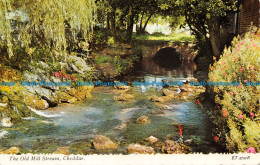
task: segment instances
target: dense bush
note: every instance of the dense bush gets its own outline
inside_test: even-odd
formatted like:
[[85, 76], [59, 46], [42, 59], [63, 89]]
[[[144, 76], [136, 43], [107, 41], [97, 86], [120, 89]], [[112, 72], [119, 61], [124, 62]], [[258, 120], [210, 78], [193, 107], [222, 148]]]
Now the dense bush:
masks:
[[249, 82], [260, 82], [260, 36], [259, 38], [260, 30], [258, 33], [247, 33], [243, 38], [239, 37], [234, 39], [231, 47], [225, 49], [223, 54], [220, 58], [220, 60], [215, 62], [214, 65], [210, 67], [209, 80], [215, 82], [239, 82], [239, 85], [225, 86], [214, 86], [215, 101], [217, 105], [214, 117], [214, 122], [217, 126], [215, 140], [224, 145], [230, 152], [260, 152], [260, 84], [249, 85]]

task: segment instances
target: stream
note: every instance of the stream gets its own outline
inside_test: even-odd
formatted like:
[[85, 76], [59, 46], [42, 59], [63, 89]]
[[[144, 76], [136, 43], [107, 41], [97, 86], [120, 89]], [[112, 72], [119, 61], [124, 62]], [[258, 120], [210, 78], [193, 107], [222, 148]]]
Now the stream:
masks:
[[[88, 154], [97, 153], [90, 143], [95, 135], [104, 135], [117, 142], [120, 147], [115, 153], [126, 153], [126, 146], [132, 143], [138, 143], [145, 144], [144, 140], [150, 136], [154, 136], [163, 141], [168, 137], [178, 140], [179, 136], [178, 131], [178, 125], [180, 124], [184, 127], [183, 134], [184, 141], [190, 139], [194, 142], [190, 146], [194, 152], [201, 152], [205, 153], [214, 152], [222, 152], [213, 140], [211, 132], [212, 125], [206, 112], [196, 103], [195, 99], [179, 100], [173, 100], [165, 104], [155, 103], [148, 99], [150, 95], [155, 94], [160, 95], [162, 86], [136, 86], [131, 88], [130, 94], [134, 95], [135, 98], [125, 102], [120, 102], [113, 99], [116, 94], [114, 87], [98, 87], [93, 90], [91, 99], [87, 99], [84, 103], [74, 104], [63, 104], [42, 112], [50, 117], [37, 117], [24, 119], [21, 123], [14, 125], [10, 128], [1, 127], [0, 145], [1, 149], [6, 149], [15, 146], [19, 147], [22, 153], [53, 153], [58, 147], [69, 146], [71, 154]], [[163, 68], [157, 65], [151, 60], [145, 59], [139, 69], [138, 68], [135, 76], [129, 77], [130, 81], [143, 81], [150, 82], [154, 81], [159, 82], [165, 80], [173, 82], [184, 81], [189, 77], [193, 77], [193, 73], [196, 69], [196, 65], [193, 63], [186, 64], [178, 67], [169, 69]], [[151, 119], [151, 123], [145, 125], [137, 124], [136, 119], [143, 115], [147, 116]]]

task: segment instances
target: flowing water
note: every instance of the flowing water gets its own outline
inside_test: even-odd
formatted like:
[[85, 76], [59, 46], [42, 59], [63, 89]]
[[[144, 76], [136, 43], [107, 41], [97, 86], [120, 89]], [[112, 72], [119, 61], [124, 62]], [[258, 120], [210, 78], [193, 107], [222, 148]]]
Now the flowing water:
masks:
[[[192, 148], [194, 152], [219, 152], [218, 147], [213, 143], [211, 132], [212, 126], [205, 110], [195, 103], [194, 99], [189, 99], [185, 101], [174, 100], [166, 104], [155, 103], [147, 98], [153, 94], [160, 94], [162, 87], [158, 86], [154, 87], [140, 86], [136, 86], [131, 89], [130, 93], [136, 97], [126, 102], [114, 101], [115, 89], [111, 87], [101, 87], [94, 89], [92, 98], [83, 103], [75, 105], [69, 104], [65, 104], [43, 111], [49, 117], [37, 117], [24, 119], [21, 123], [14, 125], [10, 128], [2, 128], [0, 132], [0, 141], [1, 149], [9, 148], [13, 146], [19, 147], [23, 152], [38, 153], [49, 153], [54, 152], [56, 148], [63, 146], [69, 146], [71, 153], [75, 154], [80, 153], [86, 154], [96, 152], [91, 145], [91, 141], [95, 135], [104, 135], [119, 143], [120, 149], [115, 153], [126, 153], [125, 147], [131, 143], [144, 143], [144, 139], [150, 136], [154, 136], [164, 141], [167, 136], [177, 140], [179, 138], [178, 129], [179, 124], [184, 125], [183, 136], [184, 140], [191, 139], [193, 140]], [[187, 64], [171, 69], [166, 69], [158, 66], [150, 60], [144, 60], [141, 67], [137, 69], [136, 76], [129, 78], [134, 81], [160, 82], [164, 79], [175, 82], [180, 81], [184, 81], [189, 77], [193, 77], [193, 73], [196, 68], [194, 63]], [[145, 125], [137, 124], [136, 119], [144, 114], [151, 119], [151, 123]]]

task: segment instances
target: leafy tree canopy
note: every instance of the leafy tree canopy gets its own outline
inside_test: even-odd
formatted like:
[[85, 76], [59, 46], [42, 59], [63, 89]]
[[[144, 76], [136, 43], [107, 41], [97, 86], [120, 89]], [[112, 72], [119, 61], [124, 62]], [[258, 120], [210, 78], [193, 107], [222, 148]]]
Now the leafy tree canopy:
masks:
[[1, 40], [2, 44], [6, 46], [8, 51], [9, 57], [13, 57], [13, 47], [17, 44], [25, 48], [37, 46], [52, 48], [56, 50], [64, 50], [68, 47], [67, 34], [70, 34], [72, 40], [74, 41], [78, 40], [77, 34], [80, 32], [80, 38], [86, 41], [90, 39], [95, 19], [96, 6], [94, 0], [36, 0], [0, 0], [0, 27], [2, 39]]

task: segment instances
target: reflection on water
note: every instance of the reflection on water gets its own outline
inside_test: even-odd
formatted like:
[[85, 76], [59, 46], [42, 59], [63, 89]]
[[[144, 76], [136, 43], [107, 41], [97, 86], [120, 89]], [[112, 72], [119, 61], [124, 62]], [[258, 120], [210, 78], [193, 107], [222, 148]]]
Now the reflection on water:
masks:
[[180, 78], [184, 77], [185, 78], [189, 77], [193, 77], [193, 74], [197, 67], [195, 63], [193, 61], [187, 62], [185, 62], [177, 67], [173, 69], [168, 69], [158, 65], [151, 59], [144, 59], [142, 63], [142, 65], [139, 71], [137, 71], [137, 73], [142, 75], [146, 75], [150, 74], [156, 76], [156, 75], [163, 76], [167, 76], [169, 79], [174, 78]]

